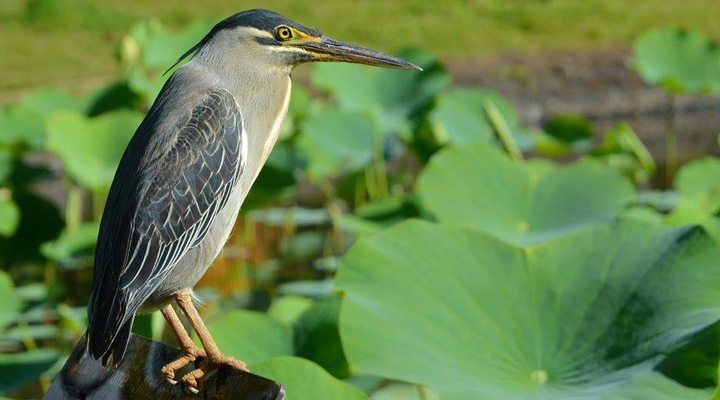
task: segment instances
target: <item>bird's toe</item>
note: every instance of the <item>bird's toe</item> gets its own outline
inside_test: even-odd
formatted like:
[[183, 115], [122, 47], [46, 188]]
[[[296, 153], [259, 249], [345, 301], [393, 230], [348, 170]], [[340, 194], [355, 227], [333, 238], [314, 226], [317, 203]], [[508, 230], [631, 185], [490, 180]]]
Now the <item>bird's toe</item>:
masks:
[[233, 357], [227, 356], [222, 356], [222, 358], [216, 363], [221, 366], [226, 366], [230, 368], [246, 372], [249, 372], [249, 370], [244, 362], [240, 361]]
[[181, 357], [165, 365], [161, 369], [161, 373], [170, 384], [173, 385], [177, 384], [176, 372], [199, 359], [205, 357], [205, 353], [204, 350], [197, 348], [189, 351]]
[[191, 371], [184, 375], [181, 380], [182, 380], [185, 390], [193, 394], [199, 393], [201, 384], [201, 379], [207, 375], [209, 370], [207, 363], [201, 367]]

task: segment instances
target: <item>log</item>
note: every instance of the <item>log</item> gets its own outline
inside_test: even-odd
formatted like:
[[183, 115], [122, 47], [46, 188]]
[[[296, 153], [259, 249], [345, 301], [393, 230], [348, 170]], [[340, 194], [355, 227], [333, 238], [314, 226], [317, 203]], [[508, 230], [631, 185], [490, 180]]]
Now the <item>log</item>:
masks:
[[[117, 369], [104, 368], [100, 363], [85, 352], [86, 346], [85, 336], [80, 340], [44, 398], [48, 400], [143, 400], [147, 399], [158, 400], [223, 400], [227, 399], [248, 400], [283, 400], [284, 392], [279, 384], [271, 380], [249, 373], [228, 368], [222, 368], [204, 380], [199, 394], [187, 394], [181, 384], [172, 385], [161, 375], [160, 370], [162, 366], [182, 355], [179, 349], [132, 334], [127, 352], [122, 362]], [[177, 374], [181, 376], [195, 367], [192, 363]]]

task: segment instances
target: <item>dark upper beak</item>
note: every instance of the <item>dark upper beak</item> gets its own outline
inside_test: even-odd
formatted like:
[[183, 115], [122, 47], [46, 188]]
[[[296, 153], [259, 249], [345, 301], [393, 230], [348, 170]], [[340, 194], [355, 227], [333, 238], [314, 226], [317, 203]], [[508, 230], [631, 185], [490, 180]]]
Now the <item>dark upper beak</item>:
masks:
[[412, 69], [422, 71], [422, 68], [405, 60], [372, 50], [347, 43], [342, 42], [323, 36], [317, 41], [310, 41], [297, 44], [297, 46], [309, 51], [316, 56], [316, 61], [338, 61], [393, 68], [406, 69]]

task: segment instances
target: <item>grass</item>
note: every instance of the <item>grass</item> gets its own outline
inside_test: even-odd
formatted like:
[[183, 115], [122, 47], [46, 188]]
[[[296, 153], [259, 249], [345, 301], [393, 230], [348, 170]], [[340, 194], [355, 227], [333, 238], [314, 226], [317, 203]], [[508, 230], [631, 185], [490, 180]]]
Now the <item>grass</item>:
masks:
[[216, 20], [239, 10], [257, 7], [271, 8], [307, 25], [320, 28], [329, 35], [383, 50], [391, 50], [406, 46], [422, 47], [448, 58], [479, 58], [506, 51], [569, 50], [597, 47], [628, 46], [636, 35], [652, 27], [670, 25], [693, 27], [720, 39], [720, 3], [716, 0], [394, 0], [341, 0], [333, 2], [302, 2], [295, 0], [258, 1], [236, 0], [207, 0], [201, 1], [167, 0], [160, 2], [137, 0], [114, 2], [95, 0], [2, 0], [0, 7], [0, 101], [29, 88], [45, 85], [57, 86], [77, 92], [96, 86], [122, 74], [122, 67], [116, 60], [117, 43], [135, 22], [149, 18], [157, 18], [169, 26], [179, 27], [197, 18]]

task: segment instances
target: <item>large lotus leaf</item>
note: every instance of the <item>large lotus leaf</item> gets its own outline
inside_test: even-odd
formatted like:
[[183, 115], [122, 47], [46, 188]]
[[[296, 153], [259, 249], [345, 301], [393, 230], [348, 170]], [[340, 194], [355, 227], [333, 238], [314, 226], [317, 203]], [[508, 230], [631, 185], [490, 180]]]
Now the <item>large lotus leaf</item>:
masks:
[[46, 136], [45, 123], [54, 114], [61, 111], [72, 111], [83, 114], [88, 107], [87, 102], [66, 93], [52, 89], [41, 89], [26, 95], [18, 105], [0, 111], [0, 142], [22, 142], [34, 148], [41, 148], [45, 141]]
[[286, 117], [283, 121], [279, 135], [278, 140], [280, 142], [286, 141], [295, 135], [298, 130], [297, 126], [299, 121], [305, 116], [307, 115], [311, 108], [312, 102], [310, 95], [307, 91], [300, 86], [296, 86], [292, 88], [290, 101]]
[[7, 273], [0, 271], [0, 298], [3, 298], [0, 302], [0, 329], [4, 328], [9, 323], [13, 321], [18, 315], [22, 306], [21, 300], [18, 297], [11, 279]]
[[639, 182], [648, 180], [654, 173], [656, 169], [656, 165], [651, 153], [639, 138], [631, 126], [626, 123], [620, 123], [605, 133], [605, 136], [601, 145], [593, 149], [591, 154], [599, 159], [609, 166], [622, 172], [628, 176]]
[[41, 374], [46, 371], [58, 361], [60, 355], [54, 350], [42, 349], [22, 353], [12, 354], [0, 354], [0, 392], [5, 392], [20, 388], [26, 384], [39, 378]]
[[242, 212], [250, 211], [278, 203], [285, 204], [293, 197], [296, 186], [295, 171], [301, 168], [303, 161], [300, 152], [295, 145], [288, 140], [277, 143], [274, 148], [243, 203]]
[[290, 328], [264, 314], [256, 312], [243, 310], [234, 310], [213, 321], [208, 327], [219, 347], [228, 354], [248, 363], [253, 363], [270, 359], [274, 357], [293, 354], [293, 340]]
[[599, 393], [593, 397], [578, 397], [572, 400], [587, 400], [591, 399], [600, 400], [707, 400], [710, 395], [709, 391], [688, 388], [662, 376], [662, 375], [656, 372], [646, 372], [639, 375], [632, 380], [618, 387], [615, 393]]
[[718, 361], [720, 357], [720, 323], [716, 323], [696, 334], [685, 345], [669, 354], [655, 369], [659, 372], [683, 385], [698, 388], [708, 388], [717, 386], [718, 370]]
[[13, 165], [13, 150], [9, 147], [5, 147], [0, 143], [0, 185], [2, 185], [10, 175], [12, 173]]
[[720, 92], [720, 46], [698, 32], [675, 28], [663, 28], [648, 32], [638, 38], [634, 44], [633, 65], [644, 79], [648, 83], [660, 85], [667, 90], [674, 93], [687, 93]]
[[411, 220], [359, 241], [351, 248], [336, 278], [336, 286], [344, 292], [339, 329], [350, 365], [365, 373], [427, 385], [443, 399], [494, 400], [577, 399], [613, 399], [639, 389], [629, 383], [638, 373], [650, 370], [665, 352], [681, 344], [688, 336], [720, 319], [720, 271], [717, 267], [720, 247], [700, 231], [674, 230], [629, 220], [563, 236], [531, 247], [515, 247], [476, 230], [446, 226]]
[[44, 121], [41, 115], [35, 111], [21, 104], [5, 109], [0, 109], [0, 143], [13, 144], [19, 142], [24, 143], [33, 148], [41, 148], [45, 141], [46, 135]]
[[193, 23], [181, 31], [173, 32], [167, 30], [158, 20], [149, 20], [136, 25], [122, 41], [120, 51], [122, 60], [130, 66], [128, 76], [128, 84], [131, 89], [151, 102], [155, 97], [170, 74], [165, 74], [166, 70], [172, 66], [178, 58], [201, 39], [211, 28], [212, 24], [204, 21]]
[[707, 157], [692, 162], [681, 168], [675, 179], [674, 185], [679, 196], [677, 205], [667, 219], [669, 223], [678, 225], [687, 224], [701, 224], [720, 241], [720, 220], [716, 217], [720, 209], [720, 159]]
[[132, 91], [126, 80], [120, 80], [112, 84], [103, 87], [92, 93], [87, 96], [88, 107], [86, 115], [94, 117], [104, 113], [124, 109], [129, 110], [140, 109], [142, 106], [142, 100], [138, 94]]
[[564, 143], [572, 144], [589, 140], [594, 137], [594, 133], [592, 123], [584, 117], [576, 114], [557, 115], [542, 126], [545, 133]]
[[350, 373], [348, 364], [343, 352], [338, 329], [338, 319], [340, 307], [340, 298], [335, 297], [318, 301], [297, 320], [294, 325], [296, 355], [314, 361], [338, 378], [348, 377]]
[[278, 292], [282, 295], [289, 295], [300, 296], [315, 299], [323, 299], [335, 296], [335, 291], [332, 279], [325, 279], [323, 280], [298, 280], [285, 283], [278, 285]]
[[299, 147], [307, 157], [309, 163], [307, 171], [311, 178], [319, 179], [344, 172], [353, 171], [364, 168], [373, 160], [374, 147], [380, 145], [376, 128], [370, 120], [358, 114], [335, 109], [323, 111], [309, 117], [303, 121], [298, 142]]
[[428, 121], [432, 134], [432, 145], [441, 145], [471, 143], [496, 143], [496, 127], [488, 116], [488, 104], [492, 104], [497, 109], [500, 117], [508, 128], [512, 136], [526, 148], [531, 141], [525, 129], [521, 126], [519, 118], [512, 105], [500, 95], [490, 90], [457, 88], [438, 96], [435, 107], [428, 115]]
[[88, 118], [77, 113], [63, 112], [54, 115], [48, 122], [48, 148], [60, 156], [69, 175], [81, 185], [94, 190], [107, 190], [111, 183], [120, 159], [131, 137], [142, 119], [142, 115], [136, 112], [124, 111], [107, 113], [95, 118]]
[[268, 315], [274, 319], [290, 326], [296, 322], [305, 312], [311, 308], [313, 304], [313, 300], [299, 296], [282, 296], [274, 298], [267, 312]]
[[419, 176], [418, 192], [424, 204], [440, 221], [472, 227], [488, 232], [509, 242], [521, 245], [535, 243], [563, 234], [602, 223], [616, 216], [634, 198], [634, 191], [630, 183], [617, 173], [591, 160], [587, 160], [567, 165], [557, 165], [543, 160], [533, 160], [522, 163], [513, 162], [497, 149], [481, 145], [467, 145], [449, 148], [436, 155]]
[[255, 373], [280, 382], [285, 389], [286, 395], [284, 400], [366, 400], [367, 396], [357, 389], [333, 377], [319, 366], [307, 360], [293, 357], [279, 357], [268, 361], [256, 364], [250, 365], [250, 369]]
[[428, 389], [419, 385], [415, 385], [399, 383], [395, 383], [383, 387], [372, 392], [371, 399], [374, 400], [438, 400], [438, 397]]
[[81, 99], [64, 92], [54, 89], [49, 89], [45, 88], [30, 93], [24, 97], [21, 103], [28, 108], [36, 112], [44, 119], [49, 118], [56, 113], [62, 111], [73, 111], [79, 113], [83, 113], [87, 110], [89, 101]]
[[84, 256], [90, 258], [98, 236], [99, 227], [99, 223], [89, 222], [83, 224], [72, 230], [64, 229], [58, 237], [51, 241], [42, 244], [40, 248], [42, 255], [53, 261], [60, 263], [63, 267], [70, 268], [77, 267], [82, 265], [81, 260]]
[[[706, 157], [694, 161], [684, 166], [679, 170], [674, 182], [674, 186], [681, 196], [691, 196], [716, 197], [720, 202], [720, 159], [713, 157]], [[720, 204], [710, 208], [720, 207]]]
[[16, 204], [10, 198], [3, 196], [2, 189], [0, 189], [0, 236], [12, 236], [16, 231], [20, 221], [20, 211]]
[[294, 175], [291, 172], [278, 169], [272, 165], [266, 164], [261, 170], [248, 195], [243, 202], [242, 213], [248, 212], [279, 204], [288, 204], [293, 197], [296, 183]]
[[342, 214], [336, 217], [334, 221], [335, 225], [347, 232], [358, 236], [367, 235], [378, 231], [384, 228], [409, 218], [415, 218], [420, 217], [420, 212], [414, 195], [396, 196], [383, 198], [366, 203], [356, 209], [354, 214]]
[[383, 134], [396, 133], [408, 138], [410, 121], [421, 108], [428, 104], [435, 94], [450, 82], [449, 75], [433, 56], [423, 51], [415, 50], [403, 52], [399, 55], [424, 68], [423, 72], [415, 71], [372, 68], [350, 64], [319, 64], [313, 67], [312, 82], [317, 86], [330, 92], [338, 102], [342, 109], [373, 116], [380, 127]]

